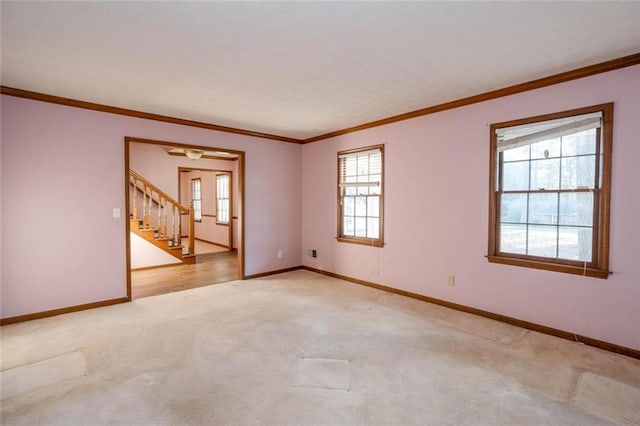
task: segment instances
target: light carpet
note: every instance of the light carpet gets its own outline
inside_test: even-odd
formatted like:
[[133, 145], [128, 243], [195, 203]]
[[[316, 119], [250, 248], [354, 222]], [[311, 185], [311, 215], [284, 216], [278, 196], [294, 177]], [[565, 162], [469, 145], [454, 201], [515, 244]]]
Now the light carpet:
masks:
[[640, 424], [640, 361], [634, 359], [453, 310], [301, 270], [259, 279], [238, 281], [142, 299], [134, 302], [2, 327], [2, 425], [85, 425], [102, 424], [147, 425], [397, 424], [436, 425], [583, 425]]

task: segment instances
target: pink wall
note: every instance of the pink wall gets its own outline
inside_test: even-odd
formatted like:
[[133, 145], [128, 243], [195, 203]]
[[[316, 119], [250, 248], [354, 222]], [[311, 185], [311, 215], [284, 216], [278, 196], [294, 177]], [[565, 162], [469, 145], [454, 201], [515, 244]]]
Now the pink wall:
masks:
[[[128, 136], [246, 151], [245, 242], [246, 256], [245, 273], [252, 274], [300, 265], [301, 217], [301, 146], [293, 144], [145, 120], [21, 99], [2, 95], [1, 99], [2, 265], [2, 314], [4, 318], [125, 296], [124, 136]], [[111, 218], [114, 206], [122, 210], [121, 219]], [[276, 256], [279, 249], [285, 254], [281, 260]]]
[[[640, 349], [640, 188], [639, 99], [640, 65], [604, 74], [355, 133], [303, 146], [138, 119], [1, 96], [1, 156], [2, 256], [1, 290], [3, 318], [125, 296], [124, 135], [246, 151], [246, 274], [252, 274], [304, 264], [326, 270], [415, 292]], [[489, 263], [485, 259], [487, 247], [488, 127], [491, 123], [613, 101], [615, 106], [610, 264], [614, 274], [604, 280]], [[336, 151], [386, 142], [385, 248], [379, 249], [336, 242]], [[318, 248], [318, 259], [300, 255], [308, 248]], [[121, 219], [111, 218], [114, 206], [124, 210]], [[456, 275], [455, 287], [445, 285], [450, 272]], [[281, 248], [284, 259], [275, 257]]]
[[[640, 134], [640, 65], [575, 81], [341, 136], [303, 146], [303, 249], [318, 249], [318, 259], [302, 256], [305, 265], [541, 324], [640, 350], [640, 145], [638, 138]], [[489, 131], [489, 125], [493, 123], [603, 103], [615, 101], [610, 265], [614, 275], [605, 280], [497, 264], [487, 263]], [[385, 247], [381, 249], [336, 242], [336, 151], [385, 143]], [[447, 276], [455, 273], [455, 287], [447, 286]]]

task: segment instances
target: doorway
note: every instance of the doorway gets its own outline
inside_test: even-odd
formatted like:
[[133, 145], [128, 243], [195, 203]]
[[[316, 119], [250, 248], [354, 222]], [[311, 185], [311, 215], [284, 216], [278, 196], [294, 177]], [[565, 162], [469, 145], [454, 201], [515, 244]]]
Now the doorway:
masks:
[[127, 220], [126, 227], [127, 298], [132, 299], [235, 280], [244, 278], [244, 183], [245, 153], [240, 151], [137, 138], [125, 137], [125, 187]]

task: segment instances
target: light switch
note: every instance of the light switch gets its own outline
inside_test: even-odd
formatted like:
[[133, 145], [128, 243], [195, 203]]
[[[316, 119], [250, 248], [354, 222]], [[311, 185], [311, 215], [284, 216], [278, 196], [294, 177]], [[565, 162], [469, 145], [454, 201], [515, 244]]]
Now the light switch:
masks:
[[113, 208], [113, 218], [120, 218], [121, 215], [120, 208]]

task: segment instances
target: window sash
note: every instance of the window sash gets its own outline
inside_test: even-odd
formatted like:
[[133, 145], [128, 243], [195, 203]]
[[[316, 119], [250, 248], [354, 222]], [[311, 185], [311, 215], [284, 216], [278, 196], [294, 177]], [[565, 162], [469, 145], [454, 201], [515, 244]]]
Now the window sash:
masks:
[[[549, 262], [568, 263], [579, 265], [595, 266], [595, 258], [597, 247], [597, 233], [599, 193], [598, 189], [582, 189], [578, 190], [539, 190], [517, 191], [496, 191], [497, 219], [496, 239], [497, 243], [497, 251], [500, 255], [527, 258], [532, 257]], [[560, 210], [562, 203], [561, 194], [575, 194], [574, 193], [593, 194], [590, 213], [592, 218], [589, 225], [569, 223], [565, 220], [561, 220], [562, 214]], [[571, 250], [571, 244], [561, 244], [561, 235], [560, 231], [570, 229], [591, 230], [590, 258], [574, 259], [561, 255], [561, 252], [567, 252]], [[542, 256], [529, 253], [529, 227], [540, 227], [555, 228], [555, 256]], [[535, 221], [531, 216], [531, 196], [542, 195], [557, 195], [555, 218], [546, 222]], [[502, 244], [503, 232], [503, 225], [521, 226], [525, 228], [525, 253], [503, 250]], [[518, 221], [504, 220], [502, 216], [503, 195], [523, 195], [527, 197], [524, 204], [525, 212], [525, 219]], [[580, 253], [585, 247], [580, 245], [576, 248]]]

